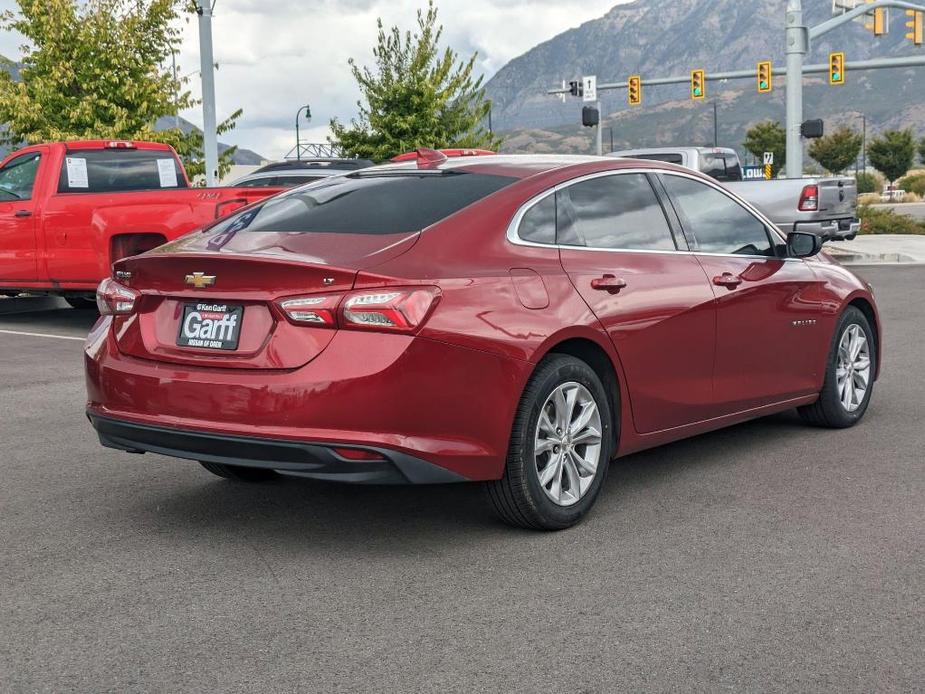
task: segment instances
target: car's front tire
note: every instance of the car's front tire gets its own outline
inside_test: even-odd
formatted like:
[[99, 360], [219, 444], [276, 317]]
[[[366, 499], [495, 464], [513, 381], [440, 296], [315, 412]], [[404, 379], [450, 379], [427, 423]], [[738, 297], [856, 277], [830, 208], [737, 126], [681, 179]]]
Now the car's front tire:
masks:
[[232, 481], [253, 483], [269, 481], [278, 476], [276, 472], [270, 469], [231, 465], [200, 461], [201, 466], [215, 475]]
[[875, 334], [866, 316], [859, 310], [851, 305], [842, 315], [838, 323], [827, 364], [824, 384], [818, 400], [813, 404], [799, 408], [799, 415], [810, 425], [832, 428], [848, 428], [858, 423], [866, 412], [872, 396], [877, 358], [877, 347]]
[[567, 528], [577, 523], [593, 506], [605, 481], [614, 446], [613, 427], [614, 420], [609, 398], [599, 377], [588, 364], [572, 356], [553, 354], [542, 361], [528, 383], [516, 412], [504, 475], [500, 480], [487, 483], [488, 496], [495, 510], [502, 520], [512, 525], [531, 529], [556, 530]]

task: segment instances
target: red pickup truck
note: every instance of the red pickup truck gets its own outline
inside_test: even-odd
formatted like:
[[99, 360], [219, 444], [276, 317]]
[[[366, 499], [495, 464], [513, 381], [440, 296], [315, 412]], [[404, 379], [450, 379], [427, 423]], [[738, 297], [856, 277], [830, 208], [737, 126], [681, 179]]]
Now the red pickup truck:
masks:
[[10, 154], [0, 165], [0, 294], [35, 293], [60, 295], [76, 307], [89, 307], [98, 283], [110, 274], [113, 261], [144, 252], [187, 233], [245, 205], [282, 190], [263, 188], [192, 188], [181, 162], [172, 148], [159, 143], [115, 141], [78, 141], [30, 146]]

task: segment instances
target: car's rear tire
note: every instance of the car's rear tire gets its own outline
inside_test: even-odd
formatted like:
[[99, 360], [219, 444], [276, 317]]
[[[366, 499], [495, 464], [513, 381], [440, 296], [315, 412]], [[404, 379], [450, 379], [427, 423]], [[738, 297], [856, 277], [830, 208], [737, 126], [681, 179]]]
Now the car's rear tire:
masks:
[[824, 384], [818, 400], [811, 405], [801, 407], [798, 411], [803, 420], [814, 426], [833, 428], [848, 428], [858, 423], [866, 412], [872, 396], [877, 358], [877, 347], [875, 334], [866, 316], [852, 305], [843, 313], [837, 325], [826, 368]]
[[572, 356], [553, 354], [542, 361], [529, 381], [517, 409], [504, 474], [500, 480], [486, 483], [489, 500], [502, 520], [512, 525], [531, 529], [558, 530], [570, 527], [580, 521], [593, 506], [605, 481], [614, 446], [613, 427], [614, 420], [609, 398], [599, 377], [588, 364]]
[[208, 471], [220, 477], [234, 481], [254, 483], [268, 481], [277, 477], [277, 473], [270, 469], [231, 465], [200, 461], [200, 464]]
[[97, 310], [97, 305], [95, 300], [82, 297], [64, 297], [66, 302], [74, 309], [83, 310]]

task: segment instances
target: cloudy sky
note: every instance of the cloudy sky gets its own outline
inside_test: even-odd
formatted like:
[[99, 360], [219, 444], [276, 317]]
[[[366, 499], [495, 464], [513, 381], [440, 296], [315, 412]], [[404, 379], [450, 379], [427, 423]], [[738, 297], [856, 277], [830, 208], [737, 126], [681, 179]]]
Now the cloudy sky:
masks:
[[[376, 35], [376, 19], [381, 16], [386, 24], [412, 28], [416, 12], [427, 0], [216, 0], [213, 30], [216, 60], [221, 66], [216, 76], [219, 119], [241, 106], [245, 110], [237, 130], [222, 139], [251, 149], [269, 158], [281, 158], [294, 144], [294, 116], [299, 106], [310, 103], [314, 119], [307, 129], [312, 140], [324, 141], [329, 119], [334, 116], [347, 120], [355, 114], [358, 93], [346, 62], [352, 56], [362, 63], [369, 62]], [[438, 0], [440, 19], [445, 26], [444, 41], [463, 56], [479, 53], [478, 69], [489, 77], [509, 60], [566, 29], [603, 15], [609, 8], [626, 0]], [[198, 35], [195, 21], [184, 28], [184, 40], [179, 60], [183, 74], [193, 73], [199, 66]], [[20, 56], [21, 37], [0, 32], [0, 53], [12, 59]], [[15, 0], [0, 0], [0, 10], [16, 9]], [[201, 125], [201, 114], [195, 110], [182, 115]], [[189, 85], [196, 94], [200, 88], [197, 74]]]

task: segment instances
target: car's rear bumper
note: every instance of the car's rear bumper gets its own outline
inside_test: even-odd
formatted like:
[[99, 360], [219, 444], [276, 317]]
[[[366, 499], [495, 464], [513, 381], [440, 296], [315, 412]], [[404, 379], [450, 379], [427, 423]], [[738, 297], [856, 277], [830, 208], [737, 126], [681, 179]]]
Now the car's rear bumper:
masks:
[[[191, 367], [122, 355], [112, 335], [111, 321], [104, 319], [89, 334], [85, 356], [89, 415], [136, 426], [147, 432], [196, 432], [222, 440], [280, 442], [281, 448], [261, 447], [262, 452], [236, 464], [232, 445], [218, 455], [231, 464], [255, 465], [254, 460], [273, 460], [280, 450], [319, 453], [313, 447], [341, 446], [389, 452], [387, 458], [399, 467], [406, 457], [419, 460], [470, 481], [497, 479], [503, 474], [514, 410], [533, 365], [497, 355], [419, 337], [340, 330], [326, 349], [302, 368], [288, 370]], [[164, 446], [153, 435], [138, 443], [123, 433], [108, 438], [120, 448], [147, 450], [199, 460], [203, 449], [192, 445], [190, 437]], [[323, 450], [318, 456], [326, 466], [333, 461]], [[350, 471], [346, 462], [339, 459], [337, 468]], [[304, 456], [311, 466], [314, 456]]]
[[373, 447], [351, 448], [380, 456], [378, 460], [349, 460], [336, 451], [343, 446], [214, 434], [131, 423], [87, 413], [103, 446], [133, 453], [155, 453], [184, 459], [276, 470], [288, 474], [312, 478], [364, 484], [436, 484], [466, 481], [462, 476], [412, 456], [389, 449]]

